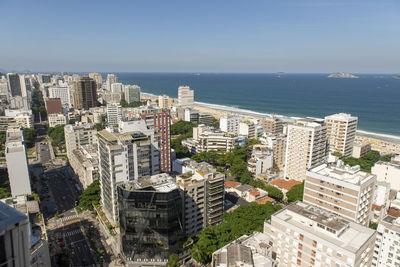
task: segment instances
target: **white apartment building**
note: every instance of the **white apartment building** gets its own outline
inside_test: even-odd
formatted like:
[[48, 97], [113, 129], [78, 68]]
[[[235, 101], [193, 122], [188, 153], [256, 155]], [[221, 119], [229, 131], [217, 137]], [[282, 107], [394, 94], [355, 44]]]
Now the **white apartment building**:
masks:
[[171, 107], [172, 105], [172, 98], [171, 98], [167, 95], [160, 95], [158, 98], [158, 106], [162, 109], [166, 109]]
[[179, 86], [178, 89], [178, 101], [180, 106], [192, 106], [194, 103], [194, 90], [191, 90], [189, 86]]
[[255, 127], [256, 129], [256, 127], [254, 123], [248, 121], [246, 122], [240, 122], [238, 131], [238, 135], [248, 137], [246, 138], [252, 139], [256, 137]]
[[360, 171], [360, 166], [344, 166], [343, 162], [339, 161], [337, 165], [328, 166], [324, 164], [307, 171], [305, 182], [303, 202], [312, 204], [348, 219], [366, 226], [369, 226], [370, 215], [376, 181], [376, 176]]
[[111, 92], [112, 88], [111, 89], [112, 84], [117, 83], [118, 81], [118, 77], [114, 74], [108, 74], [106, 80], [106, 90]]
[[64, 114], [54, 113], [52, 114], [48, 114], [48, 117], [49, 127], [54, 127], [58, 125], [65, 125], [67, 124], [66, 117]]
[[73, 125], [66, 125], [64, 128], [65, 137], [65, 141], [67, 153], [68, 158], [72, 157], [73, 150], [77, 149], [81, 146], [89, 144], [92, 145], [97, 143], [97, 132], [94, 128], [92, 124], [86, 124], [81, 123]]
[[118, 223], [117, 185], [117, 183], [130, 181], [148, 177], [159, 173], [160, 167], [159, 136], [152, 129], [148, 129], [144, 120], [136, 120], [138, 121], [120, 122], [119, 132], [111, 132], [107, 130], [103, 130], [98, 133], [99, 169], [101, 188], [101, 204], [104, 212], [113, 225]]
[[251, 156], [247, 163], [247, 167], [250, 172], [256, 177], [260, 174], [265, 172], [273, 167], [273, 152], [267, 145], [259, 144], [255, 144], [257, 145], [253, 145]]
[[0, 129], [4, 131], [6, 130], [9, 125], [17, 124], [19, 126], [25, 128], [33, 128], [33, 120], [32, 111], [30, 110], [20, 110], [22, 109], [16, 110], [6, 109], [5, 112], [5, 116], [0, 116]]
[[196, 153], [199, 153], [203, 151], [221, 151], [228, 152], [232, 150], [237, 144], [237, 136], [223, 132], [214, 128], [203, 125], [198, 126], [193, 128], [193, 139], [196, 144]]
[[400, 154], [395, 154], [392, 158], [391, 162], [388, 162], [378, 161], [371, 169], [372, 174], [376, 175], [378, 181], [386, 182], [391, 184], [391, 187], [393, 190], [400, 191]]
[[326, 127], [318, 123], [306, 120], [299, 120], [293, 125], [288, 125], [288, 131], [285, 158], [284, 178], [301, 181], [305, 179], [307, 169], [310, 169], [325, 163], [326, 159]]
[[57, 98], [61, 99], [62, 106], [67, 108], [71, 108], [72, 98], [71, 89], [68, 87], [53, 86], [48, 88], [49, 96], [48, 98]]
[[110, 103], [108, 104], [107, 105], [107, 123], [109, 127], [112, 127], [116, 125], [122, 120], [122, 106], [118, 103]]
[[7, 165], [8, 174], [10, 183], [11, 193], [13, 197], [21, 195], [29, 195], [32, 193], [31, 189], [29, 168], [28, 167], [28, 163], [25, 145], [24, 142], [23, 131], [18, 127], [8, 127], [6, 134], [6, 149], [5, 154]]
[[137, 102], [141, 101], [141, 88], [137, 85], [125, 85], [124, 87], [124, 91], [125, 101], [128, 103]]
[[123, 93], [124, 85], [121, 83], [117, 83], [119, 82], [111, 84], [111, 92], [116, 93]]
[[73, 168], [74, 172], [78, 175], [81, 186], [85, 189], [95, 180], [99, 179], [98, 164], [98, 155], [97, 146], [89, 145], [90, 144], [81, 146], [77, 149], [73, 150], [72, 155], [69, 159], [70, 166]]
[[396, 218], [388, 215], [379, 223], [377, 229], [377, 233], [374, 252], [372, 266], [381, 267], [386, 267], [391, 266], [400, 267], [400, 217]]
[[278, 266], [289, 266], [293, 267], [302, 266], [328, 266], [337, 267], [341, 266], [356, 267], [362, 267], [371, 266], [376, 232], [372, 229], [350, 221], [340, 216], [338, 216], [318, 207], [300, 202], [295, 202], [272, 215], [270, 221], [266, 221], [264, 225], [264, 233], [270, 237], [268, 244], [272, 246], [272, 258], [277, 261]]
[[21, 267], [30, 266], [30, 229], [28, 217], [6, 204], [0, 201], [0, 256], [0, 266], [10, 266]]
[[224, 116], [220, 118], [220, 127], [221, 131], [233, 134], [238, 134], [239, 132], [239, 127], [241, 119], [239, 116], [235, 115], [227, 115], [229, 116]]
[[348, 157], [352, 155], [353, 147], [357, 128], [358, 118], [345, 113], [339, 113], [325, 117], [325, 123], [327, 127], [327, 135], [329, 146], [331, 152], [340, 152], [343, 156]]

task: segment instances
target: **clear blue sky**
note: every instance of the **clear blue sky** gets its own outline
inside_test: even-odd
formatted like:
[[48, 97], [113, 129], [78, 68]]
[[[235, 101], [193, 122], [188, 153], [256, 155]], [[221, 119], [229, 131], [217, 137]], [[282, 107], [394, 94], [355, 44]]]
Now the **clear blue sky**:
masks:
[[0, 32], [0, 68], [8, 70], [57, 71], [87, 71], [190, 72], [329, 72], [342, 71], [358, 73], [400, 73], [400, 0], [291, 0], [260, 1], [254, 0], [175, 1], [171, 0], [105, 1], [76, 0], [62, 1], [26, 1], [1, 1]]

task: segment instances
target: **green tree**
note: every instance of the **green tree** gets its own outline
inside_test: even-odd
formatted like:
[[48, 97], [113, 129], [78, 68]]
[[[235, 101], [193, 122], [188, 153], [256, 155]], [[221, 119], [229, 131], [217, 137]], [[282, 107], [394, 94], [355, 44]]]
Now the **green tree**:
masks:
[[169, 258], [167, 264], [168, 267], [178, 267], [180, 266], [179, 261], [179, 256], [176, 254], [173, 254], [169, 255]]
[[289, 203], [295, 202], [295, 201], [299, 200], [303, 200], [304, 185], [304, 181], [300, 184], [294, 186], [286, 193], [286, 197], [287, 197]]
[[9, 180], [7, 169], [0, 169], [0, 199], [10, 197], [11, 195], [10, 185]]
[[30, 148], [34, 146], [35, 144], [35, 139], [37, 135], [37, 133], [35, 129], [27, 128], [23, 128], [25, 143], [28, 148]]
[[105, 128], [104, 124], [100, 123], [96, 123], [95, 125], [94, 123], [94, 128], [98, 131], [100, 131], [104, 129], [105, 129]]
[[47, 132], [52, 141], [52, 145], [59, 148], [63, 147], [65, 144], [64, 125], [58, 125], [52, 128], [49, 128]]
[[141, 106], [146, 105], [146, 102], [135, 101], [130, 103], [126, 102], [123, 98], [120, 102], [121, 106], [124, 107], [137, 107]]
[[370, 151], [359, 159], [351, 157], [344, 158], [343, 160], [344, 164], [347, 164], [351, 166], [359, 165], [360, 166], [360, 170], [366, 172], [371, 172], [371, 168], [376, 162], [380, 160], [385, 161], [390, 161], [391, 157], [391, 155], [389, 154], [384, 156], [380, 156], [380, 153], [377, 151]]
[[185, 121], [179, 121], [179, 122], [172, 124], [170, 129], [171, 135], [178, 135], [178, 134], [182, 135], [186, 135], [193, 132], [193, 127], [196, 125], [192, 123]]
[[87, 210], [93, 210], [93, 204], [96, 205], [99, 203], [100, 199], [100, 182], [99, 180], [95, 180], [92, 184], [87, 187], [79, 198], [79, 203], [76, 207], [78, 211]]
[[211, 227], [205, 228], [198, 237], [198, 241], [193, 246], [191, 252], [194, 259], [202, 264], [208, 264], [211, 260], [212, 254], [213, 252], [243, 235], [253, 233], [255, 230], [260, 232], [263, 230], [264, 220], [269, 219], [272, 214], [281, 209], [281, 205], [273, 205], [269, 203], [264, 205], [260, 205], [253, 203], [247, 206], [241, 206], [234, 211], [223, 215], [223, 220], [221, 224]]

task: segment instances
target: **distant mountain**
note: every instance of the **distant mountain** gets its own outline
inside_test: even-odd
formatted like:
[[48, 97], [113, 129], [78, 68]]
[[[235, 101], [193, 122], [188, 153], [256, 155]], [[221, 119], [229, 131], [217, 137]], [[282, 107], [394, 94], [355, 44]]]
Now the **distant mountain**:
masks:
[[349, 73], [339, 72], [338, 72], [336, 73], [331, 74], [327, 77], [330, 78], [354, 78], [352, 79], [356, 78], [360, 78], [357, 76]]

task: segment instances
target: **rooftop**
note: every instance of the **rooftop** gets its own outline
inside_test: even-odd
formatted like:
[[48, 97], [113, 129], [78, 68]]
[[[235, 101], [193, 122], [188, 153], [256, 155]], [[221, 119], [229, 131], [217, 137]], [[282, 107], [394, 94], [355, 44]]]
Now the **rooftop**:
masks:
[[14, 225], [24, 220], [27, 220], [27, 216], [26, 216], [20, 212], [6, 204], [0, 201], [0, 234], [4, 231], [9, 227]]
[[400, 233], [400, 217], [395, 217], [388, 215], [381, 221], [381, 225], [382, 224], [387, 228], [389, 228], [394, 231], [398, 233]]
[[135, 191], [136, 190], [147, 191], [151, 191], [162, 192], [166, 193], [176, 189], [178, 189], [178, 185], [175, 183], [173, 178], [167, 174], [166, 173], [162, 173], [160, 174], [155, 175], [148, 177], [140, 177], [138, 181], [132, 181], [128, 183], [121, 184], [120, 186], [127, 190]]
[[272, 180], [271, 184], [276, 186], [277, 187], [282, 188], [288, 191], [294, 186], [302, 183], [300, 182], [292, 179], [288, 180], [281, 179], [277, 179], [273, 181]]
[[366, 243], [376, 232], [372, 229], [368, 228], [356, 223], [352, 222], [334, 214], [326, 211], [316, 206], [298, 201], [271, 216], [271, 220], [279, 219], [306, 232], [315, 238], [320, 238], [353, 253], [356, 253], [362, 245]]
[[325, 117], [325, 119], [337, 120], [341, 121], [340, 120], [344, 121], [342, 120], [357, 120], [358, 118], [354, 116], [351, 116], [351, 114], [345, 113], [338, 113], [336, 114], [330, 115]]
[[328, 166], [327, 164], [323, 164], [317, 167], [310, 170], [307, 174], [308, 175], [311, 173], [318, 174], [327, 177], [343, 181], [344, 182], [359, 185], [368, 180], [374, 177], [374, 175], [361, 171], [360, 170], [360, 166], [354, 166], [344, 165], [342, 161], [339, 160], [337, 164]]

